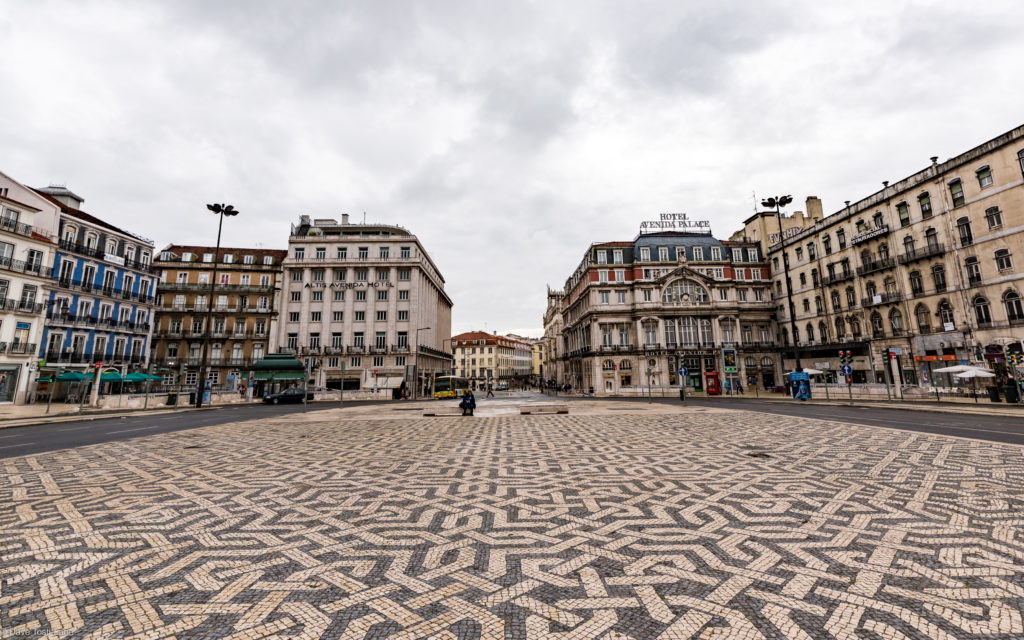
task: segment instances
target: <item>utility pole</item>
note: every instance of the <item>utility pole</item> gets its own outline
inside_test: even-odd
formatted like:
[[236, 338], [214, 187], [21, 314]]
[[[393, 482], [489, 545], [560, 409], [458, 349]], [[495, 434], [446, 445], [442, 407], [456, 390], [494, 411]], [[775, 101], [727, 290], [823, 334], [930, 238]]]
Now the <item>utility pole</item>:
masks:
[[797, 342], [797, 330], [795, 320], [795, 306], [793, 302], [790, 268], [783, 229], [781, 221], [781, 208], [791, 203], [793, 198], [789, 195], [764, 199], [762, 205], [769, 208], [775, 208], [779, 232], [779, 239], [783, 260], [790, 325], [790, 333], [793, 341], [794, 371], [802, 370]]

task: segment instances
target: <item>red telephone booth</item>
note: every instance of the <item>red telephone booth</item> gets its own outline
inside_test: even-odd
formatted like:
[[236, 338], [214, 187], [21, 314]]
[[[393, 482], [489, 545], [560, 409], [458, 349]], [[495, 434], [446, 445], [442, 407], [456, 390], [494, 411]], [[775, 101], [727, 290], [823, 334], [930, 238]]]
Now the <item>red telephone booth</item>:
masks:
[[705, 390], [707, 395], [720, 395], [722, 392], [720, 377], [718, 372], [705, 372]]

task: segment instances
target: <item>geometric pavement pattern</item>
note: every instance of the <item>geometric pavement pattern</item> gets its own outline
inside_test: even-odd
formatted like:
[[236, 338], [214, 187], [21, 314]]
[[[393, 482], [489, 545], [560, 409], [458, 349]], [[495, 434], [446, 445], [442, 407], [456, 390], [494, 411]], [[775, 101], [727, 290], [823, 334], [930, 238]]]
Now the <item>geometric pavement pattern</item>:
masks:
[[387, 412], [352, 420], [340, 411], [217, 426], [0, 461], [0, 618], [4, 637], [147, 638], [663, 638], [1018, 639], [1024, 637], [1024, 449], [1016, 446], [824, 421], [733, 411], [669, 409], [610, 414], [419, 419]]

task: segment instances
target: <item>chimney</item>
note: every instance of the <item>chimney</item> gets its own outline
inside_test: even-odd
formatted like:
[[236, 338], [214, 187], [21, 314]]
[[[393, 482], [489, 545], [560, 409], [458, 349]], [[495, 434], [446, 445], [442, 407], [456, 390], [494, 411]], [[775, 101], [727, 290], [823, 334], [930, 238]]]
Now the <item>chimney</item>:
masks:
[[823, 217], [823, 209], [821, 201], [817, 196], [808, 196], [805, 201], [805, 208], [809, 219], [815, 222], [820, 221]]
[[343, 214], [342, 215], [342, 225], [348, 225], [349, 223], [349, 214], [345, 213]]
[[889, 181], [883, 181], [882, 184], [883, 184], [883, 188], [887, 188], [889, 184]]

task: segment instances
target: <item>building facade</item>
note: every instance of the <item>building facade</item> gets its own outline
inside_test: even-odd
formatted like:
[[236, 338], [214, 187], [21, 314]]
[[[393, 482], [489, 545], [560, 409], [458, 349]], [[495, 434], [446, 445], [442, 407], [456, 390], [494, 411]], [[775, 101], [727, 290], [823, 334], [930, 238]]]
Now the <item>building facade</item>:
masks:
[[[727, 383], [774, 385], [782, 373], [777, 362], [769, 268], [756, 242], [719, 241], [707, 233], [681, 232], [642, 233], [632, 241], [592, 244], [561, 292], [551, 297], [544, 324], [549, 335], [560, 315], [561, 322], [558, 375], [573, 387], [600, 395], [637, 393], [642, 388], [678, 387], [685, 378], [678, 373], [684, 369], [686, 385], [716, 393]], [[553, 299], [561, 306], [556, 313], [550, 308]]]
[[56, 247], [55, 242], [58, 224], [58, 208], [27, 187], [0, 172], [0, 404], [13, 403], [21, 404], [30, 401], [39, 349], [44, 335], [44, 303], [53, 284], [51, 267]]
[[451, 341], [456, 375], [469, 379], [475, 388], [486, 388], [486, 384], [509, 386], [515, 382], [522, 382], [528, 380], [531, 374], [532, 360], [532, 346], [523, 338], [511, 335], [503, 336], [477, 331], [463, 333], [453, 337]]
[[[929, 166], [870, 195], [769, 246], [780, 333], [788, 369], [795, 365], [794, 345], [803, 367], [827, 368], [826, 378], [835, 379], [839, 350], [852, 350], [854, 382], [886, 382], [900, 386], [955, 386], [959, 381], [935, 369], [962, 362], [994, 365], [999, 376], [1007, 376], [1006, 352], [1019, 350], [1024, 326], [1024, 125], [946, 161], [932, 158]], [[783, 253], [790, 262], [790, 281], [795, 313], [791, 316], [788, 307]]]
[[82, 210], [83, 199], [64, 187], [53, 186], [35, 190], [60, 209], [58, 245], [52, 266], [51, 289], [47, 300], [46, 321], [38, 356], [46, 364], [40, 368], [42, 374], [54, 374], [62, 370], [90, 370], [97, 363], [119, 369], [122, 375], [130, 369], [144, 369], [148, 364], [156, 283], [156, 278], [152, 264], [153, 242], [109, 223]]
[[394, 388], [415, 384], [420, 391], [430, 390], [432, 377], [453, 373], [453, 359], [450, 351], [452, 302], [444, 290], [444, 278], [415, 235], [403, 228], [391, 225], [350, 223], [346, 213], [339, 224], [335, 219], [312, 219], [305, 215], [291, 229], [282, 285], [281, 314], [275, 345], [279, 351], [296, 353], [307, 361], [318, 387], [354, 389]]
[[[249, 248], [221, 248], [172, 244], [161, 250], [155, 264], [159, 278], [153, 348], [157, 364], [169, 372], [164, 377], [165, 384], [178, 383], [194, 388], [197, 383], [208, 318], [210, 322], [207, 378], [214, 389], [234, 389], [247, 383], [254, 363], [269, 353], [271, 337], [276, 330], [278, 307], [277, 295], [282, 282], [282, 265], [287, 251]], [[214, 263], [217, 269], [215, 282], [213, 272]]]

